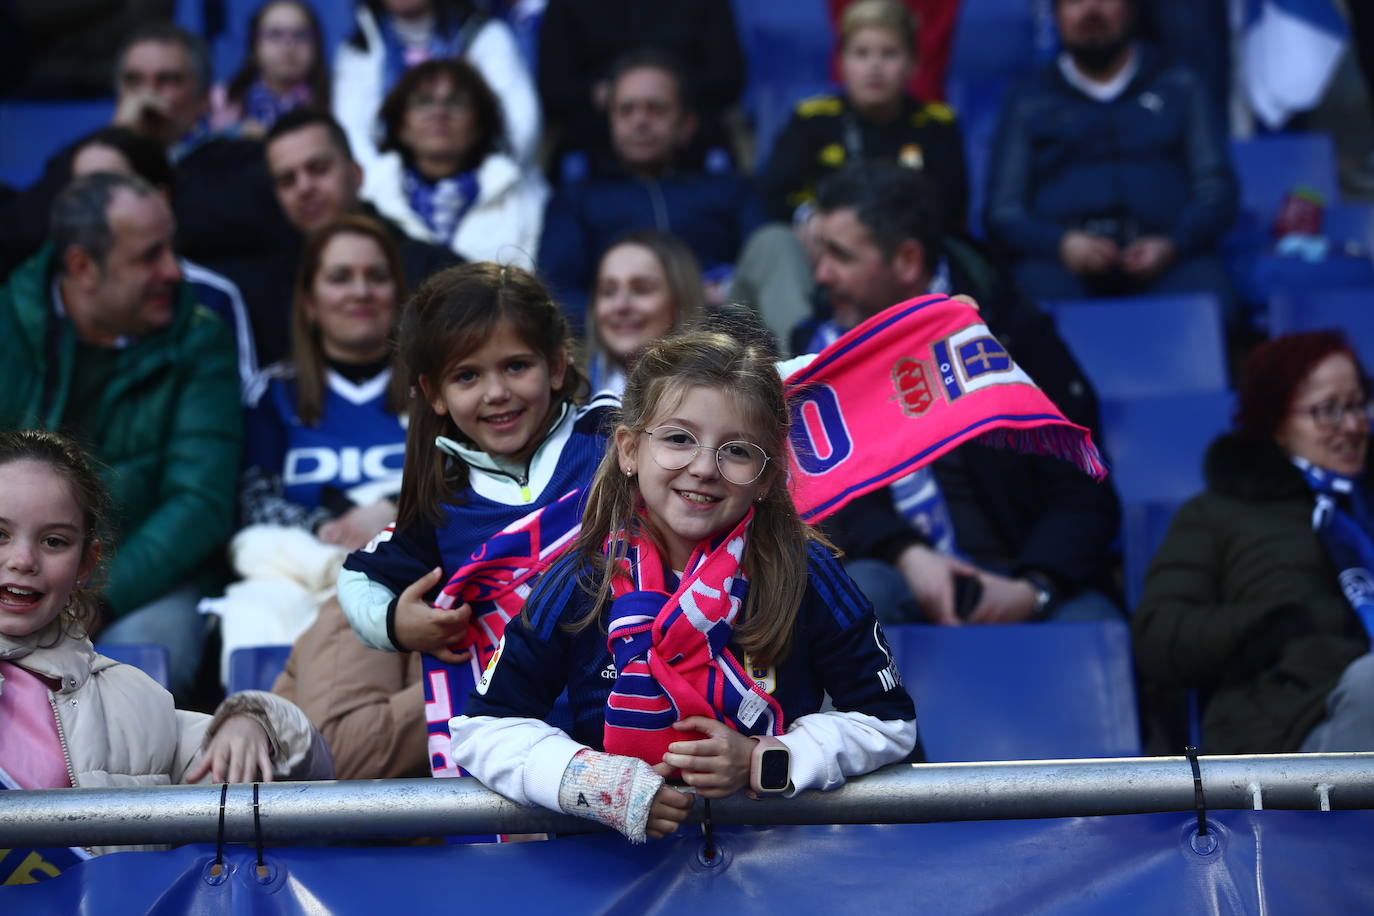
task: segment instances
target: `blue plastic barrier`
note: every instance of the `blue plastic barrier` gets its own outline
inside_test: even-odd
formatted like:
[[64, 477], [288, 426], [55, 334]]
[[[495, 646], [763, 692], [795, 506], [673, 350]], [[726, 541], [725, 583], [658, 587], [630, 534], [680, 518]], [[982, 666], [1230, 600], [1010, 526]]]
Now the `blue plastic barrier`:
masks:
[[933, 762], [1133, 756], [1141, 751], [1133, 679], [1129, 630], [1123, 621], [1095, 623], [1054, 623], [956, 627], [917, 625], [892, 626], [884, 629], [905, 684], [916, 702], [918, 726], [928, 760]]
[[215, 848], [195, 845], [160, 853], [120, 853], [95, 859], [43, 883], [0, 889], [0, 908], [17, 913], [263, 914], [428, 912], [457, 906], [465, 912], [678, 914], [735, 911], [760, 914], [903, 912], [1100, 914], [1213, 913], [1366, 913], [1374, 896], [1374, 871], [1368, 864], [1374, 812], [1226, 811], [1208, 814], [1210, 844], [1194, 841], [1196, 822], [1191, 814], [1156, 814], [1015, 821], [868, 826], [733, 828], [716, 831], [721, 854], [711, 866], [701, 858], [702, 840], [694, 831], [637, 847], [610, 833], [508, 845], [365, 848], [271, 848], [265, 851], [266, 877], [258, 877], [253, 849], [229, 847], [222, 876], [211, 876]]

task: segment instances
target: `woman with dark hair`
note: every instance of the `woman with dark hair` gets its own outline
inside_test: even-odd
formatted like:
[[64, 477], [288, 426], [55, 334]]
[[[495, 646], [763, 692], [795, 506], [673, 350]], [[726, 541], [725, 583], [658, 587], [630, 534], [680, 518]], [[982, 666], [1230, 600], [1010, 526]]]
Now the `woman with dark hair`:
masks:
[[242, 521], [305, 528], [326, 542], [357, 550], [394, 519], [394, 497], [399, 491], [405, 434], [402, 418], [409, 397], [403, 377], [392, 370], [392, 334], [404, 292], [400, 259], [388, 231], [367, 217], [345, 215], [308, 237], [297, 276], [292, 317], [292, 360], [265, 369], [263, 389], [247, 418], [245, 468], [241, 497]]
[[548, 191], [540, 177], [521, 168], [505, 147], [501, 109], [492, 90], [474, 66], [462, 60], [429, 60], [407, 71], [382, 103], [380, 118], [384, 129], [383, 154], [366, 172], [361, 195], [414, 238], [448, 247], [466, 260], [533, 265]]
[[407, 70], [427, 61], [460, 58], [470, 63], [490, 86], [499, 86], [505, 140], [517, 161], [532, 162], [540, 139], [541, 119], [537, 93], [509, 25], [484, 13], [473, 0], [364, 0], [357, 4], [357, 30], [335, 53], [333, 81], [334, 114], [347, 133], [355, 158], [368, 172], [379, 152], [375, 129], [379, 106]]
[[305, 106], [328, 109], [330, 99], [322, 32], [318, 19], [309, 5], [298, 0], [269, 0], [252, 17], [244, 62], [226, 88], [217, 86], [212, 94], [212, 126], [222, 129], [236, 126], [243, 136], [262, 136], [279, 116], [292, 109]]
[[1206, 698], [1202, 727], [1204, 750], [1212, 754], [1374, 750], [1374, 658], [1369, 655], [1374, 616], [1374, 496], [1366, 473], [1370, 431], [1369, 386], [1352, 348], [1338, 331], [1291, 334], [1258, 346], [1247, 363], [1233, 430], [1212, 443], [1205, 460], [1206, 491], [1181, 507], [1149, 570], [1133, 626], [1138, 663], [1144, 677], [1163, 686], [1199, 688]]

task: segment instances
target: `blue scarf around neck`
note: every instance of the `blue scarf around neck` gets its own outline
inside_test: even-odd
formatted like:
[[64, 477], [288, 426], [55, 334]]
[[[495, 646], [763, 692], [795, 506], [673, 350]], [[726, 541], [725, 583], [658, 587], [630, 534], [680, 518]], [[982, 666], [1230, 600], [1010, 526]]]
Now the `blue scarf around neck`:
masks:
[[1338, 581], [1342, 592], [1359, 617], [1367, 632], [1374, 638], [1374, 518], [1366, 492], [1358, 480], [1317, 466], [1305, 459], [1295, 456], [1291, 460], [1301, 472], [1315, 496], [1312, 518], [1313, 529], [1319, 536], [1329, 558], [1338, 571]]

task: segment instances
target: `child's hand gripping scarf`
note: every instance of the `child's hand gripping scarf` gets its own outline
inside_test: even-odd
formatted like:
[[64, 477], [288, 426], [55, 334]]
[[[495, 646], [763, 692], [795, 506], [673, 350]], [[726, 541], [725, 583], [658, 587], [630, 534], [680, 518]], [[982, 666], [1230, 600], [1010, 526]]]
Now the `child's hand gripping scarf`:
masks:
[[464, 773], [450, 759], [449, 719], [461, 713], [467, 697], [494, 656], [508, 622], [520, 612], [539, 575], [555, 561], [580, 532], [582, 512], [582, 488], [574, 489], [555, 501], [524, 516], [478, 546], [463, 565], [450, 578], [433, 604], [448, 609], [468, 602], [473, 608], [467, 637], [456, 649], [472, 649], [472, 659], [461, 665], [451, 665], [426, 653], [422, 655], [432, 774], [436, 776], [458, 776]]
[[694, 549], [676, 589], [670, 592], [666, 583], [672, 572], [648, 536], [617, 534], [607, 541], [607, 553], [612, 553], [618, 536], [630, 539], [621, 570], [626, 574], [615, 576], [607, 642], [618, 674], [605, 710], [604, 744], [606, 752], [636, 757], [652, 764], [660, 762], [670, 743], [705, 738], [698, 734], [673, 730], [672, 723], [694, 715], [711, 717], [746, 735], [783, 734], [782, 707], [756, 684], [727, 647], [749, 586], [739, 566], [753, 515], [752, 508], [731, 532], [702, 542]]

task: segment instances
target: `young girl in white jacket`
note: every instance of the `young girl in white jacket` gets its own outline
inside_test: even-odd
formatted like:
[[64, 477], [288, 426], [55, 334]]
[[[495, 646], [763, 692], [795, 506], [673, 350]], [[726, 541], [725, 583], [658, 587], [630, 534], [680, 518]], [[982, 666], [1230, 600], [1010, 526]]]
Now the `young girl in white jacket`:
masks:
[[208, 776], [215, 782], [271, 781], [276, 778], [331, 778], [332, 764], [327, 747], [297, 706], [265, 692], [244, 692], [228, 697], [213, 716], [174, 709], [172, 696], [141, 671], [96, 654], [81, 624], [96, 607], [91, 582], [99, 568], [104, 546], [98, 536], [108, 502], [102, 483], [83, 454], [70, 440], [46, 431], [0, 433], [0, 777], [9, 789], [161, 785], [197, 782]]

